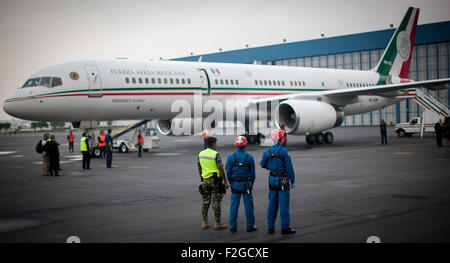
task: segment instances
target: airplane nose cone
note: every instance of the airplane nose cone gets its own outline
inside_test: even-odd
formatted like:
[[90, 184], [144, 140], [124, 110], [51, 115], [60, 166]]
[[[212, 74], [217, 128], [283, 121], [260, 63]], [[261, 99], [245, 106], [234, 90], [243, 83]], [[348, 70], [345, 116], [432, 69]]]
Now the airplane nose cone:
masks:
[[13, 116], [14, 116], [14, 113], [12, 105], [10, 105], [14, 102], [8, 102], [8, 100], [4, 100], [6, 101], [3, 101], [3, 108], [4, 112], [5, 112], [10, 115]]

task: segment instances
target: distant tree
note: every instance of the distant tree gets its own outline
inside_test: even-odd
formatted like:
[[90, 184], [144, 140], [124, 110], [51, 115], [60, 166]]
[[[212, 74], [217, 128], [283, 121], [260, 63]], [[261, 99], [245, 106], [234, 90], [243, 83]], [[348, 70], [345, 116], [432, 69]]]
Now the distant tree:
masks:
[[11, 127], [11, 123], [5, 122], [7, 123], [0, 123], [0, 130], [5, 129], [6, 130], [10, 128]]
[[56, 122], [52, 122], [50, 123], [52, 128], [55, 129], [59, 128], [64, 127], [65, 123], [66, 122], [62, 122], [54, 121]]
[[31, 128], [36, 130], [38, 128], [40, 129], [44, 128], [48, 128], [49, 126], [48, 122], [32, 122], [31, 124]]

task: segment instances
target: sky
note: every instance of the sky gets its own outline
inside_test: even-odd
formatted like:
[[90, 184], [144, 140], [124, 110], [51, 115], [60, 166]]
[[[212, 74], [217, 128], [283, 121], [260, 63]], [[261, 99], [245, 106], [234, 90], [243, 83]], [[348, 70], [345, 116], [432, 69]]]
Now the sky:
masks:
[[[131, 59], [167, 59], [207, 53], [245, 48], [246, 43], [251, 47], [262, 46], [282, 43], [283, 39], [292, 42], [320, 38], [321, 33], [328, 37], [387, 29], [391, 23], [397, 27], [409, 6], [421, 8], [418, 24], [424, 24], [445, 21], [450, 21], [450, 0], [342, 0], [338, 1], [332, 0], [225, 0], [55, 0], [0, 0], [0, 100], [2, 104], [5, 98], [24, 83], [29, 76], [40, 69], [54, 64], [71, 60], [94, 58], [110, 58], [123, 57]], [[13, 119], [0, 107], [0, 119]]]

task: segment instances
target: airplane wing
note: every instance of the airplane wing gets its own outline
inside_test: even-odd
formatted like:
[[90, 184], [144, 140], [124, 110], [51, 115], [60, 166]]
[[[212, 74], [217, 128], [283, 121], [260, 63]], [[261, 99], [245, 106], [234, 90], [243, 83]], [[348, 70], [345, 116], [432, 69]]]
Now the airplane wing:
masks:
[[442, 89], [449, 88], [446, 84], [450, 83], [450, 78], [446, 78], [444, 79], [428, 80], [413, 82], [394, 84], [380, 85], [367, 87], [351, 88], [338, 89], [323, 91], [316, 91], [294, 94], [283, 95], [253, 99], [248, 101], [249, 105], [253, 104], [257, 104], [265, 102], [274, 102], [276, 101], [281, 102], [290, 99], [313, 99], [322, 98], [326, 101], [332, 102], [336, 101], [338, 106], [346, 106], [342, 104], [352, 103], [357, 96], [373, 94], [388, 97], [395, 97], [401, 95], [401, 90], [405, 90], [413, 88]]

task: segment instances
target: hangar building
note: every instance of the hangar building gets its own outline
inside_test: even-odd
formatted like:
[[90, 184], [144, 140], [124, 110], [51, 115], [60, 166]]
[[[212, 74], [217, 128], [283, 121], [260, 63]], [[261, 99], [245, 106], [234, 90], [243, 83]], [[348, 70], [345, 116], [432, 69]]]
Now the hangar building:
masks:
[[[280, 65], [306, 67], [331, 68], [363, 70], [368, 70], [375, 67], [394, 33], [395, 29], [383, 30], [333, 37], [250, 48], [178, 58], [172, 60], [197, 61], [201, 55], [204, 62], [245, 63], [250, 64], [255, 62], [268, 65]], [[444, 78], [450, 77], [450, 21], [418, 25], [415, 40], [410, 67], [409, 78], [413, 80], [422, 80]], [[394, 105], [369, 113], [347, 116], [343, 125], [352, 126], [378, 125], [381, 118], [392, 124], [409, 121], [413, 117], [420, 116], [422, 108], [411, 99], [407, 99]], [[450, 106], [449, 89], [438, 91], [432, 91], [431, 94], [445, 105]]]

